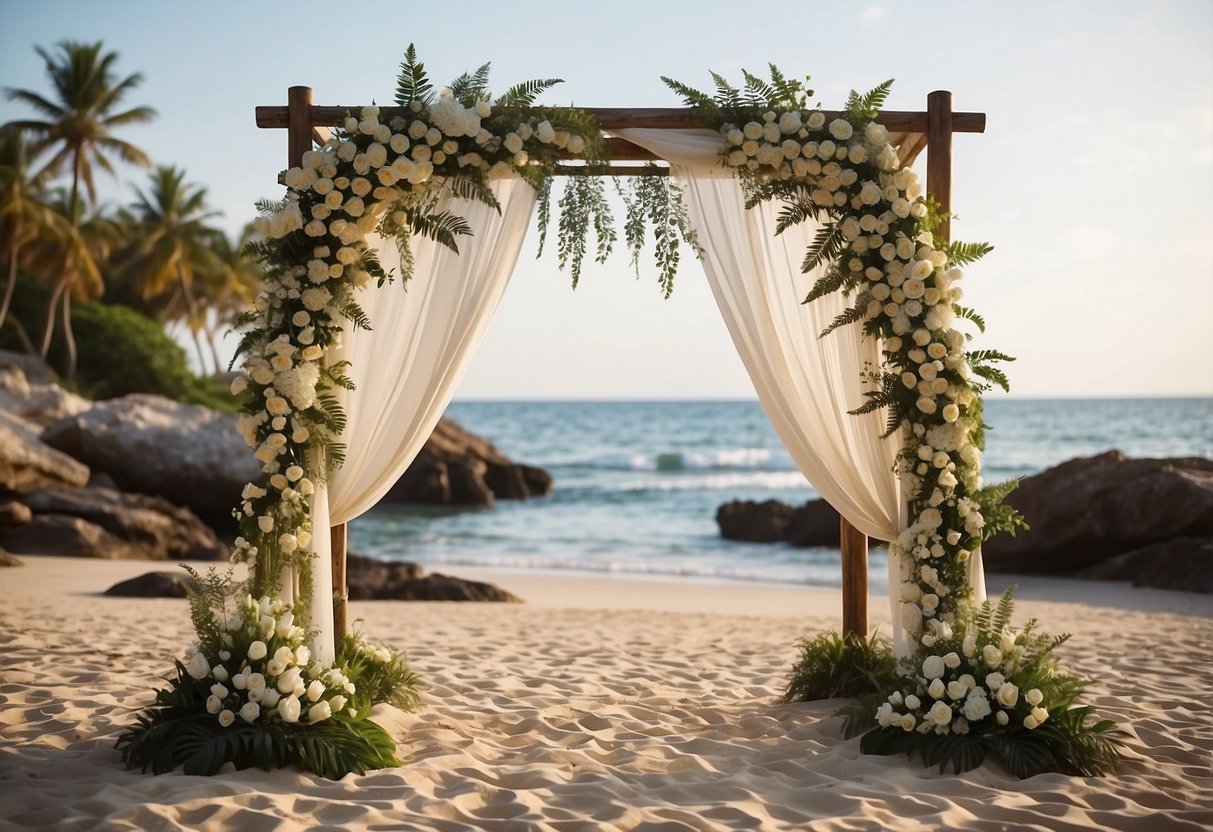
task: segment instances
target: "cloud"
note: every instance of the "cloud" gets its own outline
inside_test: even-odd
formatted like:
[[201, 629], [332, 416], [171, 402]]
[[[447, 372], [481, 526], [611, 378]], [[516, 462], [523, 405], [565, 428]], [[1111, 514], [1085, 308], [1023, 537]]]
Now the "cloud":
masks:
[[860, 11], [860, 22], [865, 25], [877, 25], [883, 22], [888, 16], [888, 11], [886, 7], [878, 5], [869, 5]]

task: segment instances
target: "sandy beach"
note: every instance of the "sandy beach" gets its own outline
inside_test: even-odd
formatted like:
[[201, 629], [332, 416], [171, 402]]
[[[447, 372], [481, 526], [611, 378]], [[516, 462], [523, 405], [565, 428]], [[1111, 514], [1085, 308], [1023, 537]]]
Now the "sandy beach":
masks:
[[[862, 756], [855, 740], [842, 740], [836, 700], [790, 706], [778, 703], [798, 638], [840, 625], [837, 590], [464, 570], [461, 576], [494, 582], [527, 600], [525, 605], [363, 602], [352, 607], [366, 634], [404, 649], [426, 685], [423, 708], [415, 714], [383, 711], [379, 719], [398, 738], [401, 767], [331, 782], [296, 771], [240, 771], [209, 778], [125, 772], [112, 743], [192, 636], [185, 601], [114, 599], [99, 595], [111, 583], [158, 567], [153, 563], [29, 557], [23, 567], [0, 570], [0, 829], [135, 830], [210, 829], [491, 829], [495, 830], [874, 829], [1197, 830], [1213, 827], [1213, 597], [1103, 583], [1022, 579], [1018, 617], [1039, 617], [1045, 630], [1075, 633], [1059, 653], [1071, 668], [1096, 679], [1087, 699], [1131, 731], [1130, 758], [1119, 777], [1094, 779], [1047, 775], [1019, 782], [991, 763], [958, 778], [897, 758]], [[872, 598], [873, 625], [888, 621], [883, 598]]]

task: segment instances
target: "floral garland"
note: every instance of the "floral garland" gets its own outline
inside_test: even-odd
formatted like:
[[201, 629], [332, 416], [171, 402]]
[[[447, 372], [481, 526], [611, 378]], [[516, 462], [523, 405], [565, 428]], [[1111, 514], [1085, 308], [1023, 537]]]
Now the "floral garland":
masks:
[[493, 102], [487, 88], [488, 64], [435, 95], [410, 45], [399, 81], [395, 111], [369, 106], [348, 117], [328, 143], [303, 155], [302, 165], [286, 171], [287, 196], [283, 202], [267, 206], [256, 227], [266, 240], [253, 248], [266, 267], [264, 289], [240, 324], [248, 330], [237, 352], [246, 356], [242, 373], [232, 384], [232, 393], [243, 397], [244, 407], [237, 426], [262, 465], [266, 482], [246, 485], [237, 515], [243, 533], [235, 542], [234, 559], [257, 563], [261, 591], [276, 595], [284, 567], [293, 567], [301, 578], [300, 598], [310, 597], [311, 537], [310, 495], [343, 460], [344, 416], [333, 393], [337, 387], [352, 388], [343, 363], [326, 362], [347, 320], [367, 329], [371, 325], [354, 296], [374, 278], [381, 284], [389, 279], [366, 242], [374, 231], [397, 239], [405, 280], [413, 267], [408, 238], [419, 233], [457, 250], [456, 239], [471, 232], [462, 217], [437, 205], [447, 195], [480, 201], [499, 208], [489, 184], [495, 179], [518, 174], [543, 192], [560, 158], [578, 157], [593, 165], [603, 159], [603, 139], [595, 121], [579, 110], [532, 107], [534, 97], [558, 79], [519, 84]]
[[[986, 537], [1024, 525], [1021, 517], [1002, 501], [1015, 484], [983, 487], [980, 462], [983, 444], [982, 395], [993, 384], [1007, 388], [1006, 376], [993, 364], [1011, 358], [994, 350], [967, 351], [968, 336], [955, 327], [961, 318], [985, 329], [981, 317], [961, 304], [961, 266], [982, 257], [991, 247], [935, 239], [941, 218], [913, 170], [903, 167], [886, 128], [875, 120], [893, 82], [889, 81], [864, 96], [852, 92], [844, 112], [833, 119], [807, 102], [811, 92], [772, 66], [770, 83], [747, 72], [744, 92], [714, 73], [716, 97], [663, 78], [725, 136], [720, 160], [740, 179], [749, 207], [771, 199], [783, 203], [776, 233], [811, 218], [823, 223], [803, 265], [803, 271], [822, 270], [805, 302], [842, 291], [851, 304], [821, 335], [844, 325], [861, 325], [866, 336], [882, 338], [882, 365], [867, 373], [873, 388], [859, 413], [888, 408], [888, 435], [900, 431], [903, 440], [896, 467], [910, 506], [910, 524], [889, 546], [899, 568], [900, 623], [917, 648], [901, 666], [903, 682], [879, 707], [853, 718], [854, 725], [877, 724], [865, 751], [907, 750], [916, 746], [887, 740], [903, 732], [936, 738], [1010, 729], [1033, 730], [1069, 707], [1081, 684], [1057, 671], [1047, 654], [1064, 640], [1032, 636], [1032, 623], [1019, 630], [1009, 627], [1010, 597], [996, 611], [975, 608], [969, 577], [973, 555]], [[965, 767], [978, 764], [988, 748], [964, 758]]]

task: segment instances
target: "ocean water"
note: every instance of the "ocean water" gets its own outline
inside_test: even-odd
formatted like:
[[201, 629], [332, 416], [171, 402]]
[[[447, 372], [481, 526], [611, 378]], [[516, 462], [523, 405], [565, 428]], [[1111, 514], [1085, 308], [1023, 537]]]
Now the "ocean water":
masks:
[[[431, 569], [457, 571], [458, 566], [593, 572], [718, 581], [748, 581], [835, 586], [841, 581], [837, 548], [794, 548], [784, 544], [740, 543], [721, 539], [714, 519], [717, 506], [733, 499], [777, 499], [795, 506], [818, 495], [796, 468], [756, 401], [600, 402], [468, 402], [453, 402], [446, 415], [494, 442], [510, 458], [547, 469], [556, 481], [551, 496], [524, 501], [500, 501], [494, 508], [476, 510], [418, 506], [379, 506], [350, 524], [351, 549], [373, 556], [419, 562]], [[986, 404], [987, 439], [984, 474], [987, 483], [1035, 473], [1066, 460], [1116, 448], [1136, 457], [1213, 456], [1213, 398], [1182, 399], [990, 400]], [[872, 549], [871, 572], [874, 591], [884, 585], [884, 550]]]

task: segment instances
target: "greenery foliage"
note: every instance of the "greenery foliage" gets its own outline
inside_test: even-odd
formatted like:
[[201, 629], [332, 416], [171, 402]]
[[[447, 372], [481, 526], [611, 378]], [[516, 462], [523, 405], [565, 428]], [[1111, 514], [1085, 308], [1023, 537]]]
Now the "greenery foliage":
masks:
[[861, 748], [865, 753], [918, 755], [925, 765], [938, 765], [941, 773], [950, 767], [957, 774], [977, 767], [988, 758], [996, 759], [1015, 776], [1025, 778], [1050, 771], [1077, 776], [1097, 776], [1117, 772], [1126, 733], [1110, 720], [1096, 718], [1092, 707], [1075, 704], [1088, 682], [1061, 670], [1052, 652], [1070, 636], [1051, 636], [1035, 632], [1036, 620], [1031, 620], [1018, 630], [1012, 629], [1013, 587], [1004, 594], [996, 606], [985, 602], [971, 621], [965, 622], [952, 640], [937, 646], [937, 653], [956, 656], [955, 667], [943, 665], [943, 674], [935, 678], [946, 687], [958, 684], [969, 691], [969, 684], [987, 686], [995, 695], [996, 708], [967, 721], [962, 732], [923, 731], [924, 719], [915, 727], [896, 723], [899, 711], [924, 713], [932, 697], [924, 674], [912, 672], [916, 703], [898, 691], [877, 709], [869, 699], [844, 708], [844, 733], [849, 737], [862, 733]]
[[793, 666], [783, 702], [800, 702], [841, 697], [868, 697], [879, 694], [896, 685], [899, 678], [891, 647], [888, 641], [873, 634], [867, 638], [853, 633], [841, 634], [831, 631], [801, 642], [799, 659]]
[[373, 705], [383, 702], [410, 710], [418, 705], [418, 681], [399, 653], [356, 636], [346, 638], [331, 668], [312, 661], [304, 640], [306, 635], [284, 603], [267, 598], [255, 601], [231, 575], [210, 568], [204, 576], [186, 567], [192, 579], [188, 584], [191, 619], [198, 641], [175, 666], [166, 686], [156, 692], [153, 702], [116, 741], [125, 765], [159, 774], [181, 767], [186, 774], [212, 775], [228, 762], [238, 769], [255, 766], [265, 769], [294, 765], [331, 779], [397, 764], [393, 739], [369, 718]]

